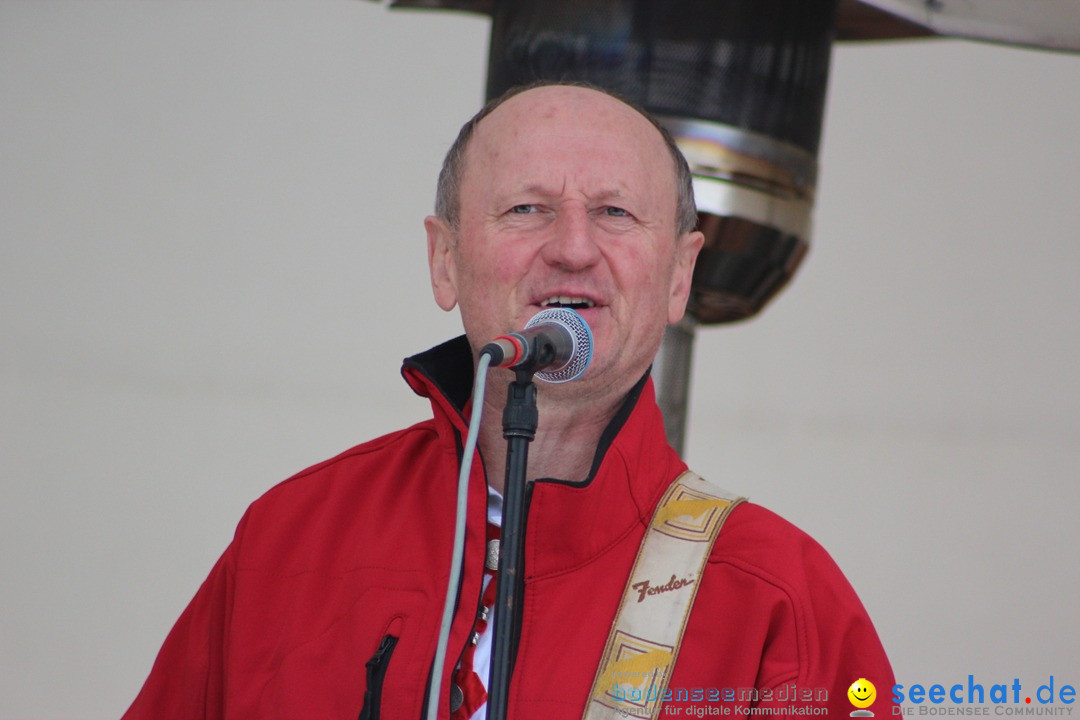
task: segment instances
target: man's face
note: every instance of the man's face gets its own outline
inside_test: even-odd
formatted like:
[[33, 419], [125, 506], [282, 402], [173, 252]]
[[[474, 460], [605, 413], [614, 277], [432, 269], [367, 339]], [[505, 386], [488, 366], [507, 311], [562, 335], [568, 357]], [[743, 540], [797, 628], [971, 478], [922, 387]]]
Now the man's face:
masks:
[[480, 122], [469, 144], [459, 195], [459, 227], [456, 233], [435, 217], [426, 219], [433, 286], [438, 304], [447, 311], [457, 305], [474, 351], [499, 334], [522, 328], [535, 313], [554, 304], [576, 308], [592, 329], [595, 341], [593, 361], [582, 380], [572, 384], [629, 388], [652, 362], [666, 324], [683, 317], [694, 260], [703, 239], [698, 232], [677, 236], [675, 170], [670, 154], [657, 130], [633, 109], [603, 94], [581, 88], [544, 86], [511, 98]]

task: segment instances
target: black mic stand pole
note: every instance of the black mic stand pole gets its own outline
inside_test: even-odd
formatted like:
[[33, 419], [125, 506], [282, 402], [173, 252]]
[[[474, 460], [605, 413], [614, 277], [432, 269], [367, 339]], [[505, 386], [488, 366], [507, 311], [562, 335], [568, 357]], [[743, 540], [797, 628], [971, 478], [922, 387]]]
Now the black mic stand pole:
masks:
[[518, 639], [515, 634], [519, 621], [524, 583], [522, 574], [524, 541], [523, 533], [526, 474], [529, 443], [534, 439], [538, 421], [535, 386], [532, 380], [533, 370], [516, 369], [516, 379], [509, 384], [507, 400], [503, 415], [503, 434], [507, 441], [503, 515], [495, 607], [495, 623], [490, 677], [488, 687], [488, 720], [506, 720], [508, 695]]

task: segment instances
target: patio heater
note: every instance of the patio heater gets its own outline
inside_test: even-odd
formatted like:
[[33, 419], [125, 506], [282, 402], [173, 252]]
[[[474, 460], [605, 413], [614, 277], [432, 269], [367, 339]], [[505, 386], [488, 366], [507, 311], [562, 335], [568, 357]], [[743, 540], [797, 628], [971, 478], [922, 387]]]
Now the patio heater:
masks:
[[645, 108], [670, 130], [691, 166], [704, 245], [697, 261], [686, 319], [668, 329], [652, 371], [669, 441], [678, 452], [683, 451], [694, 337], [699, 326], [734, 322], [754, 316], [789, 282], [809, 249], [822, 124], [832, 42], [950, 35], [1039, 48], [1080, 51], [1080, 0], [781, 0], [393, 0], [391, 7], [465, 10], [489, 15], [492, 21], [486, 96], [490, 100], [513, 86], [539, 80], [584, 81], [616, 92]]

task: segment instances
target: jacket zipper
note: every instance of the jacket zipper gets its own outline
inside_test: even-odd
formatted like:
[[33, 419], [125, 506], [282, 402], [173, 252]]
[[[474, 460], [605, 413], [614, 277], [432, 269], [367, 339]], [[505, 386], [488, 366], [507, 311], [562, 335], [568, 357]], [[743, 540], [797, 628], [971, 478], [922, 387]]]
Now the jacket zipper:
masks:
[[358, 720], [378, 720], [380, 716], [382, 686], [391, 656], [399, 638], [389, 634], [384, 636], [374, 654], [366, 663], [366, 686], [363, 705]]

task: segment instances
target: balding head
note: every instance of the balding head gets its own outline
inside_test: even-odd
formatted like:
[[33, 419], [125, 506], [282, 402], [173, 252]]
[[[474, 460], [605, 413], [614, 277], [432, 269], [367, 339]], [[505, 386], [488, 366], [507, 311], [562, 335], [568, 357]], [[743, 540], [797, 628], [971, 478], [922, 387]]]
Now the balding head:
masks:
[[480, 111], [464, 124], [445, 157], [438, 180], [435, 202], [435, 215], [444, 220], [451, 228], [458, 228], [460, 207], [460, 188], [465, 166], [468, 146], [480, 123], [506, 102], [523, 93], [544, 88], [574, 88], [601, 93], [626, 106], [648, 121], [660, 136], [670, 156], [676, 193], [675, 220], [677, 234], [693, 231], [697, 223], [697, 214], [693, 193], [691, 172], [685, 159], [669, 132], [645, 111], [637, 105], [601, 88], [579, 83], [541, 82], [511, 89], [498, 98], [488, 102]]

